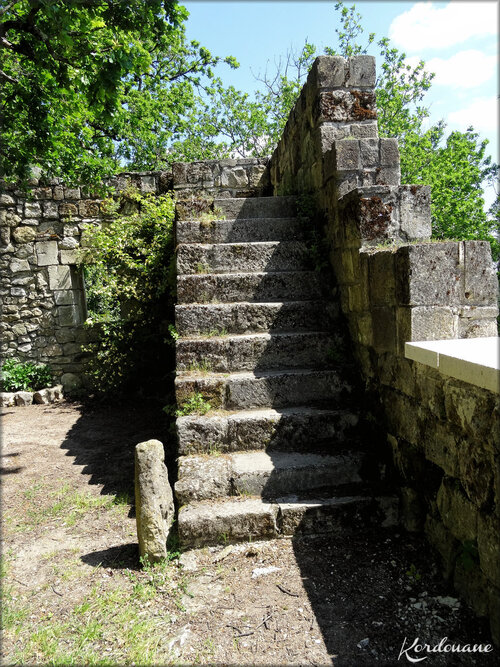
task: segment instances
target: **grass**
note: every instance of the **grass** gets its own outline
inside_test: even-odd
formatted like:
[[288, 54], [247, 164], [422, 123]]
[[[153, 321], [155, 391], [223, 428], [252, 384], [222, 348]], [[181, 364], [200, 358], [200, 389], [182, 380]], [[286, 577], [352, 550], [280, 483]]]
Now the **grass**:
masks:
[[[102, 583], [95, 584], [89, 594], [72, 606], [62, 620], [53, 617], [52, 613], [32, 614], [28, 605], [19, 605], [8, 587], [3, 586], [2, 614], [2, 629], [15, 636], [15, 647], [9, 664], [94, 665], [137, 664], [145, 665], [170, 664], [171, 658], [167, 644], [169, 627], [173, 621], [169, 613], [165, 611], [166, 601], [173, 602], [177, 609], [183, 610], [182, 597], [187, 590], [188, 581], [185, 576], [178, 577], [176, 567], [172, 563], [175, 553], [170, 559], [153, 566], [146, 563], [142, 571], [124, 570], [125, 575], [114, 589], [106, 591]], [[152, 604], [157, 604], [157, 612], [152, 614]], [[3, 577], [7, 573], [4, 565], [2, 571]]]

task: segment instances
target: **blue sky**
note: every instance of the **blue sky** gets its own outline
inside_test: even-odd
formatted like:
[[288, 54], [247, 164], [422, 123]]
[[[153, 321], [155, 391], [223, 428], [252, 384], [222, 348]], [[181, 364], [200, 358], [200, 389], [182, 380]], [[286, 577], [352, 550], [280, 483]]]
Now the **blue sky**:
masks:
[[[366, 32], [375, 32], [378, 38], [389, 36], [394, 45], [406, 53], [410, 61], [425, 60], [429, 70], [437, 74], [425, 101], [430, 108], [432, 122], [442, 118], [448, 123], [448, 130], [464, 130], [470, 125], [491, 142], [488, 148], [494, 160], [498, 162], [498, 128], [497, 101], [498, 89], [498, 3], [494, 0], [483, 2], [382, 2], [367, 0], [355, 3]], [[192, 0], [185, 2], [180, 1], [190, 12], [187, 28], [188, 37], [197, 40], [218, 56], [234, 55], [241, 65], [238, 70], [221, 69], [219, 73], [225, 81], [242, 90], [253, 92], [259, 85], [252, 74], [264, 73], [267, 62], [271, 72], [274, 60], [284, 55], [290, 47], [300, 48], [306, 39], [317, 46], [320, 52], [328, 45], [334, 46], [338, 21], [334, 0], [294, 0], [245, 1], [225, 0]], [[376, 47], [369, 52], [378, 56]], [[345, 2], [349, 8], [353, 2]]]

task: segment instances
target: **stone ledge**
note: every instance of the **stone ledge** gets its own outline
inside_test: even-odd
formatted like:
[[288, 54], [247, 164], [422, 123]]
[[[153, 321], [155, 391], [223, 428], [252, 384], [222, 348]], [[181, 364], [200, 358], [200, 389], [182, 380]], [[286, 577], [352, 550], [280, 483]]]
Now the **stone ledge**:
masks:
[[405, 343], [405, 354], [407, 358], [437, 369], [442, 373], [496, 393], [500, 393], [500, 368], [499, 347], [500, 339], [496, 337], [410, 342]]

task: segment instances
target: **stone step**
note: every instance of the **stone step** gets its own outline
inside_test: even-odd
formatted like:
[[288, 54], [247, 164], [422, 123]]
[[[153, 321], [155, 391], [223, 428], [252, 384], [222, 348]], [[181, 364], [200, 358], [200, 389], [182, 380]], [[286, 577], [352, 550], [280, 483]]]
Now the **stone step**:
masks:
[[217, 452], [224, 453], [239, 451], [265, 449], [269, 451], [300, 451], [333, 453], [348, 443], [355, 441], [359, 419], [356, 413], [348, 410], [324, 410], [303, 406], [293, 408], [250, 410], [210, 416], [190, 415], [178, 418], [176, 424], [180, 455]]
[[217, 497], [245, 495], [258, 495], [266, 500], [292, 493], [300, 488], [301, 492], [359, 484], [363, 482], [361, 471], [365, 454], [358, 451], [348, 451], [335, 455], [321, 455], [308, 453], [286, 452], [266, 452], [261, 450], [214, 456], [184, 456], [179, 459], [178, 480], [175, 485], [175, 492], [179, 505]]
[[178, 303], [204, 303], [219, 302], [226, 303], [251, 301], [257, 303], [280, 302], [288, 300], [303, 300], [320, 299], [328, 293], [329, 283], [321, 272], [311, 271], [293, 271], [289, 272], [274, 272], [211, 274], [187, 275], [177, 277], [177, 295]]
[[302, 367], [317, 368], [324, 368], [332, 366], [329, 355], [342, 345], [342, 338], [333, 332], [303, 332], [262, 333], [213, 337], [183, 338], [176, 340], [176, 367], [178, 371], [189, 370], [200, 370], [226, 373], [231, 371], [283, 369]]
[[176, 243], [224, 243], [281, 241], [304, 240], [307, 234], [307, 229], [303, 220], [296, 218], [249, 218], [251, 219], [215, 220], [208, 222], [196, 220], [177, 221], [176, 226]]
[[267, 218], [284, 218], [295, 217], [297, 214], [296, 196], [272, 196], [270, 197], [230, 198], [216, 198], [214, 201], [214, 210], [221, 213], [221, 218], [230, 219]]
[[303, 369], [245, 372], [227, 374], [187, 372], [178, 373], [175, 382], [177, 405], [181, 405], [196, 394], [201, 394], [214, 410], [219, 409], [239, 411], [257, 408], [277, 408], [304, 405], [314, 405], [318, 407], [335, 406], [339, 408], [346, 407], [352, 388], [346, 377], [347, 368], [323, 370]]
[[178, 518], [178, 527], [180, 543], [184, 547], [192, 547], [259, 539], [268, 539], [299, 534], [337, 533], [341, 538], [344, 534], [365, 529], [369, 526], [379, 526], [384, 529], [397, 525], [398, 515], [398, 502], [396, 497], [380, 495], [358, 495], [328, 498], [320, 497], [302, 497], [290, 494], [271, 503], [259, 498], [244, 498], [200, 501], [180, 508]]
[[307, 268], [310, 254], [305, 244], [299, 241], [283, 242], [238, 243], [216, 244], [180, 244], [177, 248], [177, 274], [223, 273], [277, 271], [295, 271]]
[[298, 301], [261, 303], [241, 302], [222, 304], [202, 304], [176, 305], [175, 310], [176, 331], [182, 336], [193, 335], [215, 335], [219, 332], [224, 332], [230, 334], [243, 334], [268, 331], [313, 330], [330, 330], [338, 322], [339, 308], [337, 303], [330, 301], [309, 300], [311, 301]]

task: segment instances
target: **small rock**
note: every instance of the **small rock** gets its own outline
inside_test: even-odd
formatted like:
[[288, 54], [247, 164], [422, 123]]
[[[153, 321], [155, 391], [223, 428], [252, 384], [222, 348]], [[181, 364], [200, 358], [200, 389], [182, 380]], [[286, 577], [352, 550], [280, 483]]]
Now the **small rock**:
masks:
[[267, 575], [281, 570], [282, 569], [275, 566], [268, 566], [270, 567], [256, 568], [252, 571], [252, 579]]
[[15, 393], [13, 392], [0, 392], [0, 407], [10, 407], [15, 405]]
[[369, 638], [365, 638], [361, 640], [357, 645], [358, 648], [362, 649], [366, 648], [369, 644]]
[[14, 399], [16, 406], [25, 406], [33, 404], [33, 393], [24, 391], [15, 392]]
[[437, 602], [445, 606], [447, 606], [451, 608], [459, 608], [460, 606], [460, 601], [456, 598], [454, 598], [450, 596], [436, 596], [435, 599]]
[[43, 389], [38, 391], [33, 394], [33, 402], [36, 404], [49, 404], [50, 402], [49, 391], [48, 389]]
[[63, 384], [59, 384], [52, 387], [48, 388], [47, 389], [48, 394], [50, 403], [56, 402], [63, 399]]

